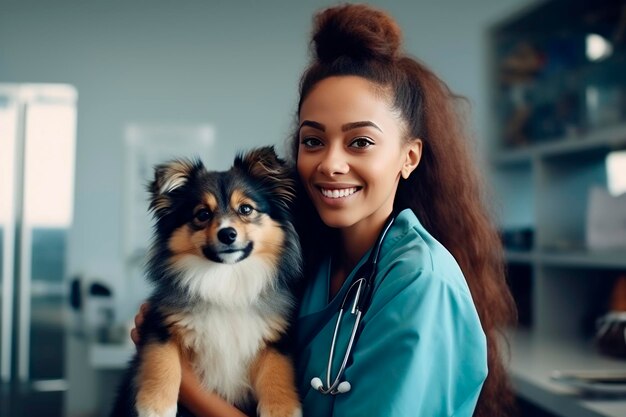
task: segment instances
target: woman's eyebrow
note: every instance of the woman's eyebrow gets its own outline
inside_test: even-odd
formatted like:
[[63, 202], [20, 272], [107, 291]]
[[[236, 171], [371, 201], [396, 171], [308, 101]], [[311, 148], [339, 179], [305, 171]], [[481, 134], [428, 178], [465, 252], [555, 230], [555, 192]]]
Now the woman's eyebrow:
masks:
[[[369, 121], [359, 121], [357, 122], [353, 122], [342, 125], [342, 131], [345, 132], [354, 129], [364, 127], [373, 127], [381, 132], [383, 132], [381, 128], [373, 122]], [[326, 127], [321, 123], [309, 120], [304, 120], [300, 125], [299, 129], [305, 126], [308, 126], [321, 131], [324, 132], [326, 131]]]
[[350, 130], [363, 127], [373, 127], [378, 130], [382, 133], [382, 129], [374, 123], [370, 121], [357, 121], [359, 122], [355, 122], [344, 124], [342, 127], [342, 131], [345, 132], [349, 130]]
[[326, 129], [324, 125], [320, 123], [313, 121], [308, 120], [304, 120], [300, 125], [299, 129], [302, 129], [302, 127], [307, 126], [314, 128], [323, 132], [325, 132]]

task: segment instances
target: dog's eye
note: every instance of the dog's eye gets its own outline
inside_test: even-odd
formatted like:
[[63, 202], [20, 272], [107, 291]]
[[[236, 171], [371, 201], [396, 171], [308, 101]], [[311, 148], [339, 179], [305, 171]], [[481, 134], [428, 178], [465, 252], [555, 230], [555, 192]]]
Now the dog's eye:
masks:
[[206, 209], [200, 209], [195, 213], [194, 217], [197, 221], [201, 222], [205, 222], [211, 218], [211, 213]]
[[239, 207], [238, 212], [238, 213], [242, 215], [247, 216], [251, 214], [253, 210], [253, 206], [247, 204], [243, 204]]

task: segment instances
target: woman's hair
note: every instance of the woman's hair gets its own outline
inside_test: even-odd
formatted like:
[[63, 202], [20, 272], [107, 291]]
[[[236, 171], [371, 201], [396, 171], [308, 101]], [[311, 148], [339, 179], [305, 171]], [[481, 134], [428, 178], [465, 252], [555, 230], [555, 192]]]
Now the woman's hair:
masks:
[[[515, 321], [516, 314], [513, 301], [505, 281], [503, 254], [500, 238], [486, 207], [482, 183], [474, 162], [463, 118], [457, 106], [464, 101], [451, 92], [444, 82], [424, 65], [401, 52], [401, 31], [392, 18], [383, 12], [364, 5], [344, 5], [327, 9], [316, 15], [312, 44], [315, 56], [301, 78], [298, 112], [313, 87], [323, 79], [333, 76], [354, 75], [362, 77], [381, 87], [393, 108], [401, 114], [407, 141], [419, 138], [423, 141], [421, 162], [408, 179], [400, 179], [395, 200], [395, 211], [410, 207], [427, 230], [450, 251], [461, 267], [471, 292], [487, 339], [489, 372], [478, 401], [474, 416], [501, 416], [509, 414], [513, 406], [513, 397], [501, 358], [502, 329]], [[337, 240], [332, 238], [334, 231], [323, 225], [308, 198], [302, 197], [299, 209], [303, 220], [299, 222], [307, 264], [316, 263], [322, 255], [320, 248], [326, 248], [326, 253]], [[290, 153], [295, 162], [298, 150], [298, 134], [296, 130], [291, 140]], [[307, 194], [300, 188], [300, 196]]]

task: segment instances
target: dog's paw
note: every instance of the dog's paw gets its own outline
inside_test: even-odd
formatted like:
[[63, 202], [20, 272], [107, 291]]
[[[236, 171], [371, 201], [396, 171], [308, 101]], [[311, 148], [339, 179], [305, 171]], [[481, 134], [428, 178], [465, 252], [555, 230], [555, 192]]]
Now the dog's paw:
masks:
[[303, 415], [302, 410], [299, 406], [294, 412], [292, 415], [294, 417], [302, 417]]
[[138, 417], [176, 417], [177, 409], [177, 405], [175, 405], [167, 409], [158, 411], [153, 409], [147, 409], [137, 408]]
[[302, 411], [300, 406], [295, 407], [284, 404], [259, 404], [258, 409], [258, 413], [259, 417], [302, 417]]

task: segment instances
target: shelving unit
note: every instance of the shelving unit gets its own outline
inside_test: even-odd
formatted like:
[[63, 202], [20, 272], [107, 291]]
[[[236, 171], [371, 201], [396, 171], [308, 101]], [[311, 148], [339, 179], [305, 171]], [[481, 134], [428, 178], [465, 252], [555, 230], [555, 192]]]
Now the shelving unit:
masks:
[[504, 167], [525, 164], [537, 163], [541, 160], [554, 158], [559, 159], [564, 159], [568, 157], [586, 156], [588, 153], [604, 155], [613, 150], [617, 150], [626, 148], [626, 123], [615, 126], [598, 129], [586, 134], [553, 138], [541, 144], [522, 148], [501, 150], [494, 154], [492, 160], [496, 166]]
[[[587, 199], [590, 187], [607, 185], [606, 158], [611, 151], [626, 150], [626, 38], [617, 43], [611, 35], [626, 28], [626, 3], [615, 0], [556, 0], [537, 2], [491, 28], [489, 32], [490, 48], [491, 112], [494, 116], [490, 139], [493, 178], [502, 204], [502, 230], [530, 229], [534, 232], [531, 249], [507, 249], [506, 256], [512, 288], [520, 309], [520, 327], [512, 330], [510, 372], [517, 395], [556, 416], [569, 417], [626, 417], [626, 398], [590, 399], [550, 379], [551, 372], [557, 370], [626, 370], [626, 359], [616, 359], [600, 355], [594, 345], [595, 320], [606, 313], [610, 293], [615, 279], [626, 274], [626, 249], [592, 250], [586, 248]], [[586, 36], [594, 33], [613, 43], [613, 54], [605, 59], [590, 60], [585, 47]]]
[[556, 252], [519, 251], [514, 250], [506, 252], [506, 259], [508, 263], [519, 264], [528, 264], [537, 267], [542, 266], [591, 268], [604, 269], [626, 269], [626, 253], [620, 250], [608, 251], [590, 251], [578, 250]]

